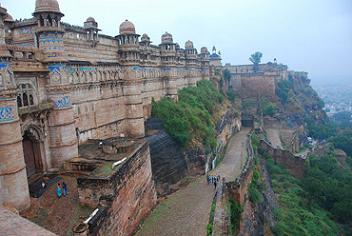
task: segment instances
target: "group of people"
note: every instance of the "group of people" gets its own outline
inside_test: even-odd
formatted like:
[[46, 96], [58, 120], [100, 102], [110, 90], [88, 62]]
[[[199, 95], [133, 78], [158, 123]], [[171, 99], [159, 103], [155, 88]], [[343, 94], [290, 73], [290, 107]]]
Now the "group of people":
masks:
[[217, 184], [220, 180], [220, 175], [207, 175], [207, 183], [209, 184], [213, 184], [215, 189], [216, 189], [217, 185]]
[[62, 196], [67, 196], [68, 194], [68, 187], [67, 185], [63, 180], [61, 184], [60, 182], [57, 183], [56, 194], [59, 200]]

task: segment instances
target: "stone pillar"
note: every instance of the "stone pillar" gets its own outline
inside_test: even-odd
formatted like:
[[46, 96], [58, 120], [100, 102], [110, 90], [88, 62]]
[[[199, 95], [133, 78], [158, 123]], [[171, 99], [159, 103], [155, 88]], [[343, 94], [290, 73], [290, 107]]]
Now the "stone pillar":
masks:
[[143, 106], [141, 91], [141, 81], [133, 80], [135, 81], [126, 81], [124, 84], [124, 95], [126, 98], [126, 129], [129, 136], [133, 138], [137, 138], [144, 137], [145, 135], [144, 123]]
[[16, 98], [13, 93], [12, 96], [5, 96], [0, 92], [0, 166], [0, 181], [1, 185], [0, 192], [1, 197], [0, 198], [2, 204], [6, 206], [13, 207], [19, 210], [24, 210], [30, 206], [30, 201], [26, 169], [22, 145], [22, 138]]
[[177, 83], [177, 78], [173, 77], [175, 76], [171, 76], [168, 78], [167, 87], [167, 96], [177, 101], [178, 100]]
[[50, 95], [50, 99], [52, 99], [54, 103], [54, 107], [53, 111], [49, 115], [49, 133], [50, 139], [51, 161], [51, 166], [54, 168], [60, 168], [65, 161], [78, 156], [78, 143], [75, 131], [73, 112], [71, 101], [69, 95], [70, 94], [61, 93], [53, 95]]

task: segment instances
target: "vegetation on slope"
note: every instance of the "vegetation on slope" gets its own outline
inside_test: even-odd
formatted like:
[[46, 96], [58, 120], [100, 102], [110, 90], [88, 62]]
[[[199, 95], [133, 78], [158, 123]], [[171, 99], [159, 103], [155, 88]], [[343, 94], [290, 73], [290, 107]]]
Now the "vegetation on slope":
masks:
[[234, 198], [230, 198], [228, 204], [229, 213], [230, 217], [230, 235], [234, 235], [238, 232], [239, 228], [240, 221], [243, 210], [241, 206]]
[[342, 223], [351, 223], [352, 215], [352, 172], [350, 167], [342, 166], [335, 157], [333, 151], [330, 152], [321, 157], [311, 156], [309, 159], [309, 167], [307, 168], [307, 172], [302, 185], [310, 205], [318, 204], [318, 205], [332, 213], [336, 220]]
[[313, 204], [309, 205], [308, 203], [308, 199], [304, 197], [305, 193], [304, 189], [300, 186], [302, 185], [301, 181], [289, 174], [286, 169], [274, 163], [273, 159], [267, 159], [267, 167], [271, 177], [273, 190], [277, 196], [279, 206], [274, 211], [276, 218], [276, 224], [273, 230], [276, 235], [290, 235], [294, 236], [299, 235], [338, 235], [340, 230], [338, 225], [334, 221], [330, 219], [330, 213], [327, 211]]
[[192, 144], [202, 144], [209, 148], [215, 148], [216, 144], [216, 136], [214, 124], [212, 116], [216, 111], [217, 107], [224, 101], [224, 97], [214, 86], [211, 81], [202, 80], [197, 83], [197, 87], [189, 87], [178, 91], [179, 100], [178, 103], [168, 98], [164, 98], [157, 102], [152, 102], [152, 116], [159, 118], [163, 120], [165, 130], [178, 142], [183, 146], [192, 146]]

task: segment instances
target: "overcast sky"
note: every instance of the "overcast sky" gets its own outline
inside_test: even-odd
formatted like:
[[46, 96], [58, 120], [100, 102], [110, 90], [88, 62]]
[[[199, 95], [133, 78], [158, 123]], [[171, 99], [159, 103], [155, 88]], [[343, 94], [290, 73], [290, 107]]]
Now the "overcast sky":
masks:
[[[148, 33], [154, 43], [159, 45], [161, 34], [167, 31], [173, 34], [174, 40], [182, 46], [189, 38], [199, 50], [201, 46], [207, 46], [210, 51], [213, 45], [221, 51], [224, 63], [239, 64], [247, 64], [250, 54], [260, 50], [263, 54], [263, 62], [267, 62], [277, 58], [279, 63], [287, 64], [290, 69], [307, 71], [313, 81], [342, 80], [352, 82], [352, 0], [190, 0], [176, 0], [172, 1], [156, 0], [59, 0], [61, 10], [65, 15], [62, 21], [76, 25], [82, 25], [87, 17], [92, 16], [96, 19], [103, 33], [114, 36], [118, 34], [118, 26], [123, 20], [128, 19], [134, 23], [138, 34]], [[29, 18], [34, 10], [35, 0], [1, 0], [1, 5], [7, 8], [14, 18]]]

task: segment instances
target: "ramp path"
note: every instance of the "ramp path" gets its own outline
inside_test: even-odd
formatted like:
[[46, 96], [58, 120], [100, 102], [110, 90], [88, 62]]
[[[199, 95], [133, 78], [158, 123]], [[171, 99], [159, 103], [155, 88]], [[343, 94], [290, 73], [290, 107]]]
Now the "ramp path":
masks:
[[[211, 203], [215, 192], [213, 185], [208, 185], [204, 175], [193, 180], [190, 184], [169, 196], [158, 205], [144, 222], [141, 228], [136, 234], [136, 236], [206, 236], [206, 226], [209, 220], [209, 215]], [[246, 153], [246, 139], [250, 129], [244, 128], [230, 139], [225, 155], [224, 159], [215, 170], [210, 173], [225, 177], [227, 181], [234, 179], [240, 174], [242, 165], [245, 163]]]

